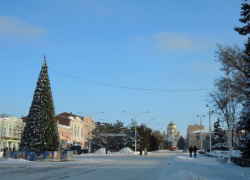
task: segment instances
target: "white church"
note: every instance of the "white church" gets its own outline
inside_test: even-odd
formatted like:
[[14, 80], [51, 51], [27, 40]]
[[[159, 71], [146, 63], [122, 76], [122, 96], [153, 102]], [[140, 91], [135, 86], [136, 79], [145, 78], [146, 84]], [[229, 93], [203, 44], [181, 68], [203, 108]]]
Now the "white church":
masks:
[[178, 129], [178, 133], [177, 130], [176, 125], [174, 124], [172, 120], [171, 121], [168, 125], [167, 128], [167, 133], [166, 133], [165, 129], [163, 133], [164, 139], [165, 140], [166, 140], [171, 143], [172, 146], [177, 146], [177, 143], [180, 137], [181, 137], [181, 134]]

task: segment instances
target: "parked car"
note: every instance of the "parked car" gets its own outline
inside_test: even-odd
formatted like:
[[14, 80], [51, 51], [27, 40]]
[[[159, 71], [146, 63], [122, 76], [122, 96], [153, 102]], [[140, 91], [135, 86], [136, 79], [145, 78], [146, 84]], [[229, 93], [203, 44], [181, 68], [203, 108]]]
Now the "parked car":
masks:
[[173, 146], [171, 146], [170, 149], [170, 151], [177, 151], [179, 149], [177, 147]]
[[89, 153], [89, 149], [82, 149], [82, 153]]
[[82, 153], [81, 146], [71, 146], [70, 149], [74, 151], [72, 152], [77, 155], [83, 154]]

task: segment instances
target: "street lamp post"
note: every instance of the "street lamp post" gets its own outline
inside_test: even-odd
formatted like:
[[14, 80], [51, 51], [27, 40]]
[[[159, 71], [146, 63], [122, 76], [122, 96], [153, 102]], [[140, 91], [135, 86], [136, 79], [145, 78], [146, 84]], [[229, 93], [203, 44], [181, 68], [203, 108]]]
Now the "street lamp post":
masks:
[[[91, 141], [90, 137], [91, 131], [91, 122], [89, 122], [89, 141], [88, 139], [89, 143], [89, 154], [91, 151]], [[84, 112], [77, 112], [80, 113], [85, 114], [91, 117], [91, 116], [103, 113], [105, 112], [100, 112], [92, 114], [82, 113]]]
[[225, 79], [227, 80], [229, 91], [229, 153], [230, 151], [228, 163], [231, 163], [232, 151], [232, 130], [231, 126], [232, 122], [231, 115], [231, 90], [229, 81], [226, 77]]
[[202, 117], [206, 117], [204, 116], [206, 115], [200, 116], [197, 114], [197, 117], [200, 117], [201, 130], [201, 136], [200, 140], [201, 138], [201, 144], [200, 149], [202, 152], [202, 140], [203, 142], [202, 135]]
[[131, 114], [135, 116], [135, 153], [136, 151], [136, 143], [137, 139], [136, 132], [136, 125], [137, 121], [136, 123], [136, 117], [141, 114], [148, 113], [150, 112], [148, 111], [136, 114], [134, 114], [129, 112], [123, 111], [124, 113]]
[[210, 141], [209, 139], [210, 147], [210, 153], [211, 151], [211, 113], [212, 115], [214, 111], [210, 111], [210, 107], [207, 103], [206, 106], [207, 107], [209, 107], [209, 129]]

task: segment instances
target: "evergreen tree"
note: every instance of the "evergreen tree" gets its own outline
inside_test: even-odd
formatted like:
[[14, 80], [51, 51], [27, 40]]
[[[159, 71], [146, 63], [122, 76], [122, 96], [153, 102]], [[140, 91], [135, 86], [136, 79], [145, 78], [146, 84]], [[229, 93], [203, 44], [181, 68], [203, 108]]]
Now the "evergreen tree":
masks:
[[92, 133], [93, 134], [96, 136], [91, 140], [91, 143], [92, 149], [97, 150], [101, 148], [106, 148], [107, 146], [107, 138], [109, 137], [101, 136], [100, 137], [100, 133], [107, 133], [107, 130], [106, 130], [109, 125], [108, 123], [103, 123], [97, 122], [95, 128]]
[[185, 139], [181, 136], [178, 140], [177, 145], [178, 149], [184, 149], [186, 146]]
[[[245, 131], [246, 135], [242, 138], [240, 139], [240, 143], [239, 147], [240, 149], [243, 153], [243, 157], [248, 158], [250, 158], [250, 37], [248, 37], [248, 41], [245, 45], [244, 55], [243, 57], [245, 61], [246, 76], [246, 80], [244, 90], [245, 100], [243, 104], [242, 116], [240, 118], [240, 123], [239, 121], [240, 129]], [[250, 3], [246, 0], [245, 1], [242, 5], [241, 10], [242, 8], [241, 14], [242, 18], [240, 18], [240, 22], [244, 23], [246, 25], [242, 27], [236, 27], [235, 30], [241, 35], [249, 35], [250, 31], [250, 18], [249, 20], [250, 12]]]
[[96, 125], [95, 129], [93, 130], [93, 134], [97, 135], [92, 139], [92, 148], [96, 150], [100, 149], [101, 148], [108, 148], [110, 152], [111, 151], [115, 151], [116, 152], [120, 150], [125, 147], [128, 147], [129, 141], [127, 136], [100, 136], [100, 133], [109, 134], [114, 134], [112, 135], [121, 134], [126, 134], [127, 129], [124, 127], [122, 122], [118, 120], [117, 121], [115, 124], [109, 123], [102, 123], [98, 122]]
[[214, 150], [224, 150], [228, 149], [227, 142], [227, 137], [225, 131], [221, 128], [220, 123], [219, 117], [218, 119], [215, 123], [214, 121], [214, 128], [211, 140], [211, 149]]
[[38, 80], [33, 99], [29, 112], [26, 124], [21, 141], [20, 146], [20, 151], [55, 151], [59, 150], [60, 141], [59, 141], [57, 124], [56, 119], [53, 100], [47, 68], [46, 60], [46, 56], [44, 56], [44, 60], [40, 74]]

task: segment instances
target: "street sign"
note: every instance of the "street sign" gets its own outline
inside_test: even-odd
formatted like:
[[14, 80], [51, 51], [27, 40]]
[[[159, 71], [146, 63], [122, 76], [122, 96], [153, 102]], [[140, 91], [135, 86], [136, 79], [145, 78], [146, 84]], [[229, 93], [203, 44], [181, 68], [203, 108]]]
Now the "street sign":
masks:
[[196, 140], [200, 140], [200, 133], [198, 131], [196, 134]]

